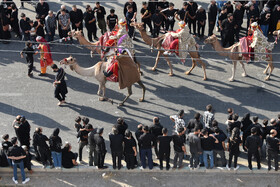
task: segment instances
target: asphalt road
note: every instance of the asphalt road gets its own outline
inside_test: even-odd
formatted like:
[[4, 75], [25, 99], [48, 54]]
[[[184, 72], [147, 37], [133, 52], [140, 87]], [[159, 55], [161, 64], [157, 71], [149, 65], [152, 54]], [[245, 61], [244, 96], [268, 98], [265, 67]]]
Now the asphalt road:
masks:
[[[154, 63], [156, 55], [155, 51], [151, 52], [149, 46], [145, 45], [137, 33], [138, 41], [134, 42], [138, 57], [144, 74], [141, 78], [147, 89], [145, 102], [139, 104], [138, 100], [141, 96], [141, 90], [136, 84], [133, 88], [133, 94], [124, 107], [119, 107], [115, 104], [98, 101], [97, 95], [98, 83], [93, 77], [82, 77], [66, 67], [68, 91], [67, 100], [68, 104], [62, 107], [57, 107], [57, 101], [53, 95], [54, 89], [52, 85], [54, 75], [48, 67], [48, 77], [38, 77], [36, 71], [34, 78], [30, 79], [27, 75], [27, 67], [24, 59], [21, 59], [18, 53], [24, 47], [24, 43], [14, 42], [7, 44], [0, 44], [0, 50], [12, 50], [8, 52], [0, 52], [0, 79], [1, 83], [0, 92], [0, 134], [9, 133], [12, 138], [15, 134], [11, 125], [16, 115], [25, 115], [31, 124], [33, 132], [37, 126], [43, 127], [43, 133], [49, 136], [56, 127], [60, 128], [63, 142], [68, 141], [72, 143], [74, 152], [78, 150], [74, 127], [74, 120], [78, 115], [88, 117], [92, 126], [105, 128], [104, 135], [109, 153], [108, 134], [118, 117], [124, 117], [131, 130], [135, 131], [138, 124], [151, 125], [153, 116], [158, 116], [163, 126], [172, 131], [173, 125], [168, 116], [176, 114], [179, 109], [185, 109], [185, 121], [191, 119], [196, 112], [203, 113], [206, 105], [212, 104], [215, 111], [215, 118], [220, 122], [220, 126], [225, 130], [226, 112], [227, 108], [231, 107], [241, 116], [248, 112], [259, 117], [261, 121], [266, 118], [275, 118], [279, 112], [279, 94], [280, 88], [279, 79], [279, 54], [272, 55], [275, 61], [275, 69], [270, 81], [264, 81], [265, 76], [263, 73], [266, 63], [245, 64], [249, 77], [241, 77], [241, 66], [237, 65], [236, 82], [227, 81], [231, 74], [232, 65], [212, 50], [211, 46], [204, 46], [200, 53], [203, 60], [207, 65], [208, 81], [202, 81], [203, 73], [200, 67], [196, 68], [191, 75], [187, 76], [183, 73], [190, 68], [191, 62], [189, 58], [183, 66], [177, 58], [171, 58], [174, 69], [174, 76], [170, 78], [167, 74], [169, 70], [165, 61], [161, 59], [158, 67], [158, 71], [154, 72], [150, 70]], [[90, 67], [101, 59], [97, 56], [90, 58], [89, 50], [73, 45], [54, 45], [52, 47], [55, 64], [72, 53], [82, 67]], [[117, 84], [108, 82], [106, 95], [119, 103], [125, 96], [127, 90], [119, 90]], [[102, 2], [108, 13], [110, 8], [115, 7], [117, 15], [122, 15], [123, 1], [109, 3]], [[189, 184], [187, 179], [199, 181], [201, 176], [185, 176], [181, 178], [177, 176], [172, 176], [181, 184]], [[225, 182], [230, 185], [230, 181], [234, 182], [233, 186], [244, 184], [236, 182], [236, 177], [225, 180], [216, 176], [217, 183]], [[26, 5], [27, 9], [19, 10], [31, 17], [35, 15], [32, 6]], [[50, 1], [50, 8], [57, 11], [63, 1]], [[245, 178], [241, 176], [243, 182], [249, 185], [254, 182], [257, 176]], [[74, 1], [80, 7], [89, 4], [95, 4], [82, 1]], [[38, 55], [35, 61], [36, 69], [40, 70]], [[203, 7], [207, 6], [208, 1], [198, 1]], [[69, 9], [74, 2], [66, 1], [65, 3]], [[273, 53], [279, 53], [279, 46], [275, 46]], [[264, 183], [271, 180], [271, 176], [267, 176], [266, 180], [259, 182]], [[213, 176], [206, 176], [205, 181], [213, 180]], [[180, 7], [182, 1], [176, 1], [175, 6]], [[135, 175], [135, 181], [142, 177]], [[141, 5], [140, 1], [136, 3], [140, 9]], [[107, 154], [106, 159], [111, 159], [110, 154]], [[85, 149], [83, 158], [87, 157]], [[203, 45], [202, 41], [198, 41], [199, 45]], [[101, 185], [107, 185], [107, 183], [100, 182]], [[72, 182], [79, 184], [76, 180]], [[74, 180], [69, 176], [69, 180]], [[140, 186], [142, 184], [134, 183]]]

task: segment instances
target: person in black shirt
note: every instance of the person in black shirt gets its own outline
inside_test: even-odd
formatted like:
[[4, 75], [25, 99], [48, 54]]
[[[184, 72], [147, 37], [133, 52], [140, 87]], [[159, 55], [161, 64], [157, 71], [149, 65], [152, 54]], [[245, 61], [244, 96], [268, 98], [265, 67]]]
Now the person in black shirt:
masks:
[[278, 159], [279, 147], [280, 141], [277, 137], [276, 139], [277, 131], [274, 129], [273, 128], [270, 132], [270, 135], [267, 135], [266, 140], [266, 148], [268, 159], [267, 158], [268, 166], [268, 170], [271, 170], [271, 160], [274, 159], [275, 167], [275, 171], [278, 171]]
[[227, 7], [227, 14], [231, 14], [229, 13], [233, 14], [233, 4], [232, 6], [231, 1], [226, 1], [228, 2], [224, 5]]
[[14, 137], [11, 140], [11, 144], [12, 142], [13, 146], [9, 148], [8, 153], [8, 158], [12, 160], [13, 165], [14, 177], [12, 178], [15, 184], [18, 184], [17, 169], [17, 167], [19, 167], [21, 171], [22, 178], [22, 182], [23, 184], [27, 183], [30, 179], [29, 178], [25, 178], [24, 164], [23, 160], [26, 156], [26, 154], [24, 150], [20, 147], [17, 144], [17, 139], [18, 138]]
[[96, 129], [92, 129], [89, 133], [88, 135], [89, 155], [89, 166], [93, 166], [93, 163], [96, 167], [98, 165], [97, 163], [97, 159], [96, 144], [94, 138], [95, 133], [96, 135]]
[[41, 37], [45, 38], [45, 32], [44, 27], [45, 27], [44, 23], [37, 14], [36, 19], [36, 21], [35, 21], [33, 26], [36, 28], [36, 35], [39, 36], [43, 36]]
[[61, 151], [62, 141], [60, 137], [59, 136], [60, 129], [58, 128], [57, 128], [52, 132], [54, 133], [50, 136], [49, 141], [50, 148], [54, 164], [54, 167], [58, 169], [61, 169], [62, 165], [61, 163], [62, 155]]
[[79, 131], [82, 127], [81, 122], [82, 120], [80, 116], [79, 116], [75, 119], [75, 123], [74, 128], [75, 128], [78, 133]]
[[43, 22], [44, 22], [45, 17], [48, 15], [49, 7], [48, 3], [44, 2], [44, 0], [40, 0], [38, 4], [37, 4], [35, 8], [37, 15], [39, 15]]
[[26, 55], [26, 60], [28, 67], [28, 76], [30, 77], [34, 74], [32, 73], [33, 69], [33, 65], [34, 61], [33, 55], [37, 54], [39, 52], [35, 52], [32, 46], [32, 43], [31, 42], [27, 42], [26, 45], [26, 47], [22, 50], [20, 54], [22, 59], [23, 57], [24, 59], [23, 53], [27, 54]]
[[109, 167], [105, 166], [104, 167], [104, 162], [105, 156], [107, 152], [106, 148], [105, 141], [102, 135], [103, 135], [103, 130], [105, 129], [101, 128], [99, 129], [98, 129], [96, 134], [94, 136], [94, 141], [96, 144], [97, 161], [98, 170], [99, 169], [105, 169]]
[[21, 116], [20, 123], [21, 121], [21, 129], [23, 136], [21, 145], [26, 145], [28, 148], [29, 150], [30, 146], [30, 131], [31, 127], [29, 123], [26, 119], [25, 116]]
[[143, 9], [142, 7], [141, 12], [141, 21], [145, 24], [143, 25], [145, 30], [146, 30], [146, 25], [148, 25], [150, 29], [150, 32], [153, 33], [153, 30], [151, 22], [151, 18], [152, 14], [150, 9], [148, 8], [147, 3], [148, 2], [142, 2]]
[[166, 22], [166, 28], [165, 26], [166, 31], [173, 31], [174, 26], [175, 22], [175, 15], [178, 10], [176, 9], [174, 9], [174, 5], [173, 3], [169, 3], [169, 8], [161, 10], [161, 11], [163, 14], [165, 18]]
[[202, 8], [202, 6], [199, 6], [197, 11], [196, 13], [196, 17], [198, 29], [198, 37], [204, 37], [204, 34], [206, 22], [206, 13], [205, 9]]
[[154, 28], [153, 37], [155, 38], [159, 36], [160, 28], [162, 24], [163, 20], [163, 19], [162, 15], [161, 15], [159, 10], [157, 9], [156, 9], [154, 14], [152, 15], [152, 19]]
[[72, 24], [72, 30], [76, 30], [74, 31], [78, 30], [83, 31], [83, 14], [82, 10], [77, 8], [75, 4], [74, 6], [73, 4], [72, 9], [69, 14], [70, 16], [70, 20]]
[[133, 169], [134, 169], [135, 163], [135, 157], [137, 156], [136, 143], [133, 137], [132, 138], [132, 133], [128, 130], [127, 129], [125, 133], [124, 144], [124, 153], [126, 164], [128, 170]]
[[201, 146], [203, 150], [203, 161], [206, 168], [207, 170], [208, 168], [208, 161], [207, 157], [209, 156], [210, 162], [210, 168], [211, 170], [214, 166], [214, 164], [213, 151], [215, 147], [215, 143], [219, 143], [218, 139], [214, 136], [212, 135], [208, 135], [208, 133], [207, 129], [203, 129], [201, 132], [201, 135], [202, 133], [203, 137], [201, 137]]
[[29, 21], [30, 19], [26, 17], [27, 16], [23, 13], [21, 13], [20, 27], [22, 31], [22, 35], [24, 40], [26, 41], [30, 40], [30, 31], [31, 27], [29, 23]]
[[[165, 0], [161, 0], [163, 1], [158, 2], [158, 8], [160, 12], [163, 10], [167, 9], [169, 6], [169, 2]], [[166, 19], [163, 19], [162, 24], [163, 25], [161, 25], [164, 31], [165, 31]], [[164, 18], [164, 14], [162, 13], [161, 14]]]
[[163, 161], [165, 157], [166, 163], [166, 170], [169, 170], [170, 168], [169, 162], [170, 160], [170, 143], [172, 140], [172, 136], [168, 136], [168, 131], [165, 127], [164, 129], [163, 127], [162, 132], [163, 135], [158, 136], [157, 141], [159, 145], [159, 152], [160, 168], [162, 171], [163, 167]]
[[191, 25], [193, 25], [193, 32], [196, 36], [196, 14], [198, 7], [197, 3], [196, 3], [192, 0], [189, 1], [188, 12], [188, 23], [190, 32], [191, 34]]
[[139, 137], [139, 144], [141, 153], [140, 155], [141, 159], [141, 163], [144, 170], [146, 167], [146, 156], [148, 159], [148, 164], [150, 171], [153, 167], [152, 150], [151, 148], [155, 146], [156, 143], [155, 138], [153, 134], [149, 133], [149, 128], [148, 126], [144, 126], [143, 131], [144, 129], [144, 133]]
[[259, 151], [261, 146], [261, 140], [259, 136], [257, 136], [257, 128], [255, 127], [254, 126], [251, 130], [251, 136], [247, 137], [245, 145], [247, 150], [248, 150], [248, 167], [251, 171], [252, 169], [252, 156], [254, 155], [257, 160], [257, 166], [259, 170], [261, 168], [260, 159]]
[[224, 20], [221, 25], [222, 39], [223, 42], [222, 43], [223, 47], [227, 47], [226, 46], [229, 42], [229, 46], [232, 46], [234, 43], [234, 23], [233, 16], [231, 13], [227, 15], [227, 19]]
[[125, 132], [128, 127], [128, 126], [125, 122], [123, 118], [118, 118], [117, 121], [117, 123], [114, 127], [118, 130], [118, 134], [120, 134], [124, 136], [125, 134]]
[[93, 42], [92, 37], [93, 36], [95, 40], [99, 40], [98, 39], [96, 35], [97, 30], [96, 23], [96, 19], [94, 15], [94, 11], [93, 13], [91, 6], [90, 8], [90, 5], [87, 5], [86, 8], [86, 12], [84, 14], [85, 28], [86, 26], [89, 41], [92, 42]]
[[40, 159], [43, 165], [43, 168], [46, 168], [47, 164], [47, 161], [49, 161], [49, 163], [52, 169], [54, 167], [53, 164], [51, 157], [51, 153], [49, 147], [46, 142], [50, 140], [46, 136], [42, 134], [42, 128], [36, 128], [34, 135], [35, 135], [36, 132], [36, 136], [33, 136], [33, 145], [36, 152], [37, 149], [40, 157]]
[[153, 15], [154, 14], [156, 9], [157, 9], [158, 1], [159, 0], [149, 0], [148, 3], [148, 7], [150, 11], [151, 9], [151, 14]]
[[215, 0], [211, 0], [211, 2], [209, 6], [208, 7], [208, 25], [209, 29], [208, 32], [208, 36], [212, 36], [213, 35], [213, 31], [215, 26], [216, 19], [218, 11], [218, 8], [216, 4]]
[[78, 155], [77, 153], [74, 153], [71, 151], [72, 147], [70, 143], [66, 143], [63, 149], [62, 150], [62, 166], [65, 168], [71, 168], [78, 165], [78, 163], [76, 162]]
[[61, 104], [65, 103], [65, 99], [66, 95], [68, 92], [66, 83], [64, 79], [65, 79], [65, 74], [66, 74], [62, 67], [58, 69], [58, 68], [56, 64], [53, 64], [51, 67], [55, 73], [56, 71], [57, 73], [54, 83], [53, 83], [55, 87], [54, 95], [59, 101], [58, 106], [63, 105]]
[[[162, 133], [163, 126], [160, 124], [159, 119], [158, 117], [154, 117], [153, 121], [153, 125], [151, 125], [149, 129], [150, 129], [150, 133], [153, 134], [157, 141], [157, 137], [163, 134]], [[157, 144], [155, 144], [154, 149], [157, 157], [159, 157], [159, 152]]]
[[242, 9], [242, 4], [238, 2], [235, 4], [236, 8], [233, 14], [234, 19], [235, 23], [235, 33], [236, 41], [239, 42], [239, 32], [240, 32], [243, 21], [244, 11]]
[[188, 9], [188, 5], [190, 5], [186, 2], [183, 2], [183, 6], [182, 9], [177, 12], [175, 18], [176, 16], [176, 19], [180, 21], [185, 21], [183, 22], [188, 23], [188, 15], [187, 17]]
[[240, 129], [237, 127], [235, 127], [232, 131], [232, 133], [228, 140], [227, 147], [228, 152], [229, 150], [229, 157], [227, 166], [226, 166], [228, 170], [230, 170], [233, 156], [234, 156], [234, 170], [236, 170], [240, 167], [237, 164], [238, 157], [240, 153], [239, 147], [241, 143], [240, 133]]
[[111, 31], [114, 29], [118, 22], [118, 17], [115, 13], [115, 11], [116, 10], [112, 9], [111, 8], [110, 13], [107, 17], [107, 24], [109, 28], [110, 32]]
[[186, 149], [184, 143], [185, 145], [185, 139], [183, 135], [184, 135], [184, 128], [180, 127], [177, 131], [177, 133], [173, 135], [173, 140], [174, 152], [175, 152], [174, 156], [173, 169], [177, 169], [177, 165], [180, 170], [183, 166], [183, 158], [185, 154], [186, 156]]
[[[218, 30], [220, 33], [222, 25], [222, 23], [226, 18], [227, 20], [227, 10], [226, 6], [223, 6], [220, 13], [219, 12], [218, 19]], [[221, 35], [221, 37], [223, 33], [221, 31]]]
[[215, 127], [214, 130], [215, 134], [214, 135], [215, 137], [218, 141], [218, 143], [215, 143], [213, 155], [214, 157], [214, 164], [216, 168], [218, 165], [218, 160], [217, 155], [219, 155], [221, 159], [222, 163], [222, 167], [225, 167], [227, 162], [226, 160], [225, 153], [225, 141], [227, 138], [225, 135], [220, 133], [220, 129], [217, 127]]
[[88, 146], [88, 134], [93, 128], [91, 124], [87, 124], [85, 127], [85, 129], [80, 129], [79, 133], [78, 134], [79, 139], [80, 137], [79, 148], [79, 162], [82, 163], [83, 163], [82, 158], [82, 153], [83, 149], [87, 144]]
[[21, 34], [20, 33], [19, 26], [18, 11], [17, 6], [16, 8], [15, 4], [13, 4], [11, 5], [12, 9], [11, 15], [10, 19], [11, 21], [11, 26], [14, 32], [17, 34], [14, 36], [20, 38]]
[[94, 9], [93, 10], [95, 13], [96, 11], [97, 23], [98, 21], [98, 26], [101, 30], [102, 35], [107, 31], [106, 26], [105, 18], [104, 17], [106, 14], [105, 8], [102, 6], [101, 6], [99, 2], [96, 2], [96, 5]]
[[228, 127], [227, 129], [228, 133], [228, 137], [230, 137], [233, 129], [236, 127], [240, 129], [241, 127], [241, 123], [242, 122], [238, 121], [239, 116], [238, 114], [234, 114], [232, 117], [232, 119], [229, 123], [228, 121]]
[[2, 143], [1, 157], [0, 161], [1, 159], [1, 166], [4, 167], [8, 166], [12, 166], [12, 164], [11, 159], [8, 159], [8, 152], [9, 148], [13, 146], [13, 145], [9, 140], [9, 135], [7, 134], [3, 135], [2, 137], [4, 141]]
[[188, 133], [193, 132], [194, 128], [197, 127], [201, 130], [203, 129], [203, 125], [200, 121], [201, 115], [200, 113], [196, 113], [194, 116], [194, 118], [189, 121], [186, 128], [188, 129]]
[[133, 15], [134, 13], [136, 18], [137, 10], [137, 4], [132, 0], [127, 0], [129, 1], [124, 4], [124, 8], [123, 12], [125, 17], [126, 17], [127, 10], [129, 10], [127, 8], [129, 5], [132, 6], [133, 11], [132, 9]]
[[117, 160], [118, 170], [122, 169], [121, 168], [121, 163], [123, 152], [123, 140], [124, 138], [122, 134], [118, 134], [118, 130], [114, 127], [112, 128], [112, 132], [113, 133], [109, 134], [110, 145], [112, 157], [113, 167], [113, 169], [116, 169], [116, 158]]
[[127, 7], [128, 11], [126, 13], [126, 18], [128, 29], [128, 33], [129, 37], [135, 39], [135, 30], [133, 26], [130, 26], [131, 23], [135, 21], [136, 21], [136, 15], [133, 11], [133, 9], [131, 5], [128, 5]]

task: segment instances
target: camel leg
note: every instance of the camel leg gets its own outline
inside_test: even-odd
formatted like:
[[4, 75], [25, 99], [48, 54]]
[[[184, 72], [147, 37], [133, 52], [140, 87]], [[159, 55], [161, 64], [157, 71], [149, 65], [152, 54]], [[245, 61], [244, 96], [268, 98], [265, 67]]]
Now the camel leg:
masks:
[[143, 75], [143, 71], [142, 73], [140, 69], [140, 64], [137, 60], [135, 55], [133, 58], [134, 58], [134, 62], [135, 62], [138, 68], [138, 73], [139, 71], [140, 75]]
[[229, 79], [230, 82], [234, 81], [235, 74], [236, 68], [236, 64], [237, 64], [236, 60], [233, 60], [233, 64], [232, 73], [232, 77], [230, 78]]
[[196, 66], [196, 62], [192, 57], [192, 66], [190, 70], [185, 72], [186, 75], [189, 75]]
[[100, 82], [99, 81], [99, 85], [97, 95], [99, 96], [103, 95], [101, 94], [102, 86], [103, 84]]
[[165, 54], [164, 56], [166, 61], [170, 69], [170, 72], [168, 74], [169, 76], [173, 76], [173, 70], [172, 65], [169, 59]]
[[272, 61], [272, 57], [271, 59], [270, 57], [271, 61], [268, 62], [268, 63], [270, 70], [268, 75], [265, 79], [266, 81], [269, 80], [274, 68], [274, 66]]
[[119, 105], [119, 106], [123, 106], [124, 104], [127, 100], [132, 94], [132, 86], [128, 86], [130, 87], [127, 87], [128, 91], [128, 94], [125, 98]]
[[159, 60], [160, 54], [161, 56], [161, 51], [158, 51], [158, 52], [154, 66], [151, 70], [154, 71], [156, 70]]
[[244, 72], [245, 73], [242, 73], [243, 78], [244, 77], [248, 76], [247, 75], [243, 61], [239, 60], [241, 61], [239, 61], [241, 65]]
[[199, 58], [198, 61], [200, 63], [203, 70], [204, 76], [203, 80], [205, 80], [203, 81], [207, 80], [206, 71], [206, 66], [204, 62]]
[[[99, 97], [99, 101], [107, 101], [108, 99], [109, 98], [105, 97], [105, 89], [106, 91], [105, 83], [100, 83], [98, 93], [99, 91], [98, 95], [101, 97]], [[102, 90], [102, 95], [101, 93]]]
[[137, 82], [142, 89], [142, 95], [143, 93], [142, 98], [139, 99], [139, 102], [143, 102], [144, 101], [145, 93], [146, 89], [142, 81], [141, 80]]
[[263, 73], [266, 74], [267, 74], [267, 72], [269, 68], [269, 62], [265, 69]]

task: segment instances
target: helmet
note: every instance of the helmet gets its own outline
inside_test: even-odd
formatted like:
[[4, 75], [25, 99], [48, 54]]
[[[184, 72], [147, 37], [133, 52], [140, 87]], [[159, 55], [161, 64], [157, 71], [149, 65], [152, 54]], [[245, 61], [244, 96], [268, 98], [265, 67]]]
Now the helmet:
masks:
[[120, 19], [119, 22], [119, 24], [123, 26], [127, 24], [125, 20], [124, 19]]
[[186, 24], [184, 21], [181, 21], [178, 23], [179, 27], [184, 28]]

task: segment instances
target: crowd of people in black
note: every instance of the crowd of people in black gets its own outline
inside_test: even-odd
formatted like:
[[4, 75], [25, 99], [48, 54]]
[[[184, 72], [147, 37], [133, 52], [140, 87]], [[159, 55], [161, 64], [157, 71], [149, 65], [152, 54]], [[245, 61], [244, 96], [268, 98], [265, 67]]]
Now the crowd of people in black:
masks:
[[[103, 6], [97, 1], [94, 8], [87, 4], [84, 11], [73, 5], [71, 10], [67, 10], [66, 6], [62, 5], [60, 10], [55, 15], [48, 3], [41, 0], [35, 5], [36, 16], [33, 20], [29, 18], [22, 12], [19, 18], [17, 5], [11, 0], [3, 0], [0, 6], [0, 38], [7, 40], [11, 38], [11, 31], [14, 31], [16, 37], [25, 40], [33, 40], [38, 36], [46, 37], [47, 41], [53, 41], [57, 29], [60, 38], [66, 38], [70, 29], [83, 31], [83, 26], [87, 29], [89, 41], [98, 40], [97, 33], [97, 25], [103, 35], [108, 30], [112, 31], [118, 23], [118, 18], [124, 18], [128, 24], [128, 30], [129, 36], [135, 38], [135, 34], [134, 27], [129, 25], [132, 21], [137, 21], [137, 13], [140, 12], [141, 22], [144, 22], [144, 28], [148, 27], [153, 37], [158, 37], [161, 30], [163, 34], [169, 31], [173, 31], [176, 20], [181, 21], [185, 21], [189, 28], [191, 33], [200, 37], [205, 36], [205, 30], [206, 22], [208, 22], [208, 36], [212, 36], [215, 26], [221, 34], [224, 47], [228, 42], [231, 46], [234, 42], [234, 36], [238, 42], [243, 23], [244, 14], [247, 14], [247, 31], [251, 22], [257, 21], [259, 24], [265, 36], [280, 28], [280, 0], [274, 0], [262, 1], [266, 4], [263, 9], [260, 9], [259, 1], [254, 0], [246, 1], [229, 1], [211, 0], [207, 10], [197, 4], [194, 0], [184, 1], [182, 7], [175, 7], [173, 3], [165, 0], [156, 0], [144, 1], [139, 12], [137, 8], [137, 4], [133, 0], [129, 0], [124, 4], [123, 15], [116, 15], [114, 9], [110, 9], [109, 15]], [[23, 8], [23, 0], [21, 8]]]
[[[203, 166], [207, 169], [211, 169], [215, 167], [225, 167], [230, 171], [233, 163], [234, 170], [238, 170], [238, 158], [241, 152], [241, 146], [244, 152], [247, 152], [248, 168], [252, 171], [252, 156], [257, 160], [257, 168], [261, 170], [261, 159], [267, 158], [268, 170], [278, 170], [278, 160], [280, 141], [280, 113], [278, 119], [264, 120], [261, 125], [257, 116], [251, 118], [249, 113], [245, 115], [239, 122], [239, 115], [235, 113], [230, 107], [228, 110], [228, 117], [225, 123], [227, 127], [225, 133], [218, 123], [213, 112], [212, 105], [207, 105], [206, 110], [203, 114], [197, 113], [186, 123], [184, 117], [184, 110], [180, 110], [177, 115], [170, 116], [170, 119], [175, 128], [169, 133], [168, 128], [161, 125], [159, 117], [154, 117], [151, 125], [147, 125], [139, 124], [134, 134], [129, 130], [128, 125], [123, 118], [118, 118], [116, 125], [113, 126], [112, 131], [108, 136], [113, 165], [113, 169], [119, 170], [123, 167], [122, 160], [126, 161], [126, 167], [128, 170], [133, 169], [139, 166], [143, 169], [147, 168], [152, 169], [156, 164], [153, 159], [153, 148], [156, 159], [159, 159], [159, 168], [163, 170], [163, 161], [166, 161], [166, 170], [170, 169], [170, 161], [171, 147], [173, 143], [174, 156], [172, 169], [182, 169], [184, 166], [183, 160], [189, 154], [189, 168], [195, 170]], [[106, 169], [105, 160], [107, 149], [103, 135], [104, 128], [95, 128], [89, 123], [89, 119], [85, 117], [82, 118], [78, 116], [75, 120], [74, 127], [77, 133], [77, 138], [79, 146], [77, 154], [71, 151], [71, 144], [67, 142], [63, 145], [63, 141], [59, 135], [60, 129], [57, 127], [49, 137], [43, 134], [43, 128], [36, 128], [32, 138], [32, 152], [30, 143], [31, 139], [30, 133], [31, 127], [29, 123], [24, 116], [17, 116], [13, 123], [16, 136], [9, 141], [9, 134], [2, 135], [3, 140], [0, 158], [0, 166], [10, 166], [14, 168], [14, 175], [13, 179], [16, 184], [17, 180], [16, 170], [19, 167], [23, 176], [23, 181], [30, 179], [25, 179], [24, 168], [27, 168], [32, 174], [31, 159], [41, 162], [45, 169], [49, 164], [51, 168], [61, 169], [62, 167], [67, 168], [71, 168], [80, 164], [87, 164], [90, 166], [95, 166], [99, 169]], [[87, 163], [83, 161], [83, 150], [87, 146], [89, 162]], [[226, 159], [225, 151], [228, 151], [228, 159]], [[274, 169], [270, 162], [274, 159]], [[21, 147], [17, 145], [18, 140]], [[188, 152], [186, 145], [188, 144]]]

